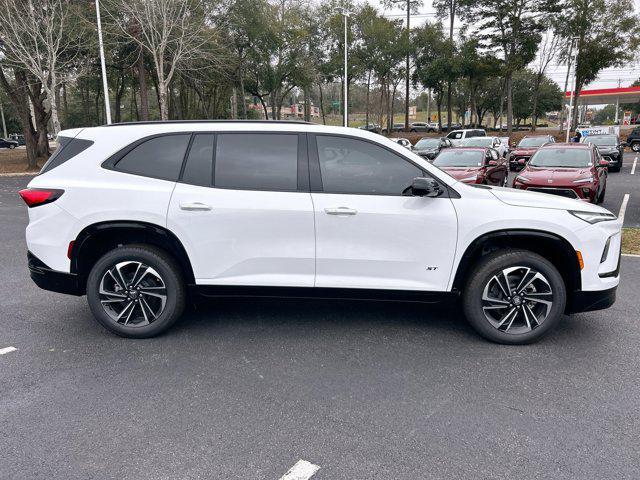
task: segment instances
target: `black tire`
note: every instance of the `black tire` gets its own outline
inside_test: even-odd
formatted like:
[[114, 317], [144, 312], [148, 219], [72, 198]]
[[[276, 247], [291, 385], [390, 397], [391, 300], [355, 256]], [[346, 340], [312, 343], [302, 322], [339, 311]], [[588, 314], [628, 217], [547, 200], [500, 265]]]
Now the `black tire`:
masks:
[[[168, 329], [182, 314], [185, 304], [186, 290], [180, 269], [175, 260], [162, 250], [146, 245], [129, 245], [109, 251], [95, 263], [87, 279], [87, 299], [91, 310], [96, 320], [108, 330], [120, 336], [130, 338], [148, 338], [156, 336]], [[132, 271], [136, 263], [151, 267], [156, 275], [148, 274], [152, 277], [140, 278], [137, 290], [141, 288], [155, 291], [144, 295], [147, 299], [146, 308], [142, 305], [143, 293], [132, 291], [131, 295], [140, 300], [117, 300], [123, 296], [124, 290], [120, 290], [116, 287], [113, 294], [100, 294], [101, 284], [109, 280], [108, 271], [125, 262], [130, 262]], [[123, 324], [112, 317], [117, 311], [108, 313], [107, 308], [123, 307], [128, 303], [133, 303], [129, 317], [135, 315], [139, 320], [138, 324]], [[164, 306], [162, 300], [156, 300], [159, 296], [152, 293], [165, 293]], [[153, 320], [148, 322], [147, 318], [157, 314]], [[138, 270], [130, 278], [135, 281]], [[124, 280], [128, 281], [126, 272], [123, 272]], [[157, 282], [149, 286], [143, 282]], [[103, 307], [103, 299], [109, 306]], [[136, 322], [134, 317], [130, 322]], [[113, 284], [125, 283], [121, 281]], [[135, 288], [132, 281], [131, 286]]]
[[[560, 322], [565, 308], [566, 300], [566, 288], [562, 277], [556, 268], [548, 260], [537, 254], [527, 250], [506, 249], [492, 253], [483, 258], [474, 266], [467, 279], [463, 294], [463, 308], [466, 318], [474, 329], [482, 336], [491, 341], [504, 344], [527, 344], [539, 340]], [[511, 267], [523, 267], [532, 269], [541, 274], [549, 287], [550, 293], [545, 294], [541, 289], [536, 293], [535, 287], [532, 283], [533, 292], [529, 291], [530, 297], [525, 297], [527, 293], [513, 295], [508, 301], [499, 300], [510, 305], [505, 307], [499, 306], [495, 311], [488, 308], [486, 316], [483, 301], [484, 292], [504, 270]], [[517, 326], [510, 333], [508, 330], [516, 320], [512, 320], [506, 332], [494, 325], [487, 316], [495, 315], [491, 312], [498, 312], [504, 307], [508, 312], [515, 311], [514, 318], [518, 320]], [[524, 311], [526, 307], [530, 313], [544, 308], [546, 316], [540, 323], [527, 331], [527, 325], [531, 326], [535, 322], [530, 322]], [[547, 306], [539, 302], [533, 303], [524, 298], [551, 299], [551, 305]], [[517, 297], [521, 300], [519, 308], [514, 306]], [[518, 280], [516, 273], [509, 280]], [[503, 305], [497, 302], [493, 305]], [[523, 269], [515, 272], [527, 271]]]
[[415, 129], [411, 129], [410, 132], [415, 133], [418, 131]]
[[15, 149], [15, 145], [12, 144], [8, 147], [11, 149]]
[[619, 166], [609, 168], [609, 172], [620, 172], [621, 170], [622, 165], [620, 164], [617, 165]]
[[631, 145], [631, 150], [634, 152], [640, 152], [640, 142], [633, 142]]
[[605, 198], [606, 190], [606, 185], [605, 187], [600, 194], [598, 200], [597, 199], [597, 204], [602, 204]]

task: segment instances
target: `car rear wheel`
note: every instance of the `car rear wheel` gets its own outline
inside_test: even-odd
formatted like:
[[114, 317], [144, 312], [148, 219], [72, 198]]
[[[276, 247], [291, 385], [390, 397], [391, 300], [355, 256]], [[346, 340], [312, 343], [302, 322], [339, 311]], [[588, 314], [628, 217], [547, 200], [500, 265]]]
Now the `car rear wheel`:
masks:
[[631, 145], [631, 150], [635, 152], [640, 152], [640, 142], [633, 142]]
[[566, 300], [566, 290], [564, 282], [558, 271], [548, 260], [537, 254], [530, 251], [510, 249], [496, 252], [485, 257], [472, 270], [463, 294], [463, 305], [465, 316], [474, 329], [482, 336], [494, 342], [506, 344], [525, 344], [537, 341], [558, 324], [564, 311]]
[[9, 149], [15, 149], [15, 145], [11, 144], [9, 145]]
[[185, 302], [185, 289], [180, 269], [172, 258], [163, 251], [146, 245], [136, 245], [117, 248], [107, 253], [96, 262], [87, 279], [87, 297], [90, 308], [97, 321], [108, 330], [120, 336], [132, 338], [148, 338], [158, 335], [170, 327], [181, 316]]

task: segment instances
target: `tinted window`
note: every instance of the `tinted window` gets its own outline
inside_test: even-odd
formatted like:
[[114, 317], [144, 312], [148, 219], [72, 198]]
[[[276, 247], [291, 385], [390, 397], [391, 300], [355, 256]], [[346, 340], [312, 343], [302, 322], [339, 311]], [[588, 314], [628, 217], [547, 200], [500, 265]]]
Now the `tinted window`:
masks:
[[436, 158], [433, 163], [435, 165], [439, 167], [477, 167], [482, 166], [485, 155], [484, 151], [480, 150], [473, 150], [452, 149], [448, 150], [443, 150]]
[[460, 142], [460, 146], [473, 146], [486, 147], [490, 147], [494, 146], [494, 139], [490, 137], [470, 137], [472, 138], [467, 137]]
[[453, 132], [448, 135], [447, 134], [447, 138], [454, 139], [458, 139], [462, 138], [463, 134], [463, 132]]
[[539, 147], [548, 142], [548, 137], [525, 137], [519, 142], [518, 147]]
[[583, 137], [583, 142], [587, 143], [591, 143], [597, 146], [617, 146], [618, 142], [617, 136], [613, 135], [595, 135], [591, 136]]
[[297, 174], [298, 136], [294, 134], [246, 134], [219, 134], [217, 138], [214, 179], [216, 187], [238, 189], [269, 190], [291, 191], [297, 189]]
[[544, 148], [537, 151], [529, 162], [529, 166], [542, 167], [558, 167], [579, 168], [590, 167], [592, 163], [591, 151], [587, 149], [577, 148]]
[[400, 195], [412, 182], [415, 177], [423, 176], [422, 170], [395, 154], [383, 148], [368, 142], [350, 138], [318, 135], [317, 140], [318, 152], [324, 192], [335, 193], [369, 194], [388, 195]]
[[436, 148], [440, 146], [441, 140], [436, 138], [422, 138], [416, 143], [415, 147], [418, 148]]
[[209, 187], [212, 185], [212, 175], [213, 153], [215, 135], [211, 134], [196, 134], [190, 148], [182, 178], [182, 182], [194, 185]]
[[40, 172], [41, 174], [59, 166], [82, 152], [95, 143], [92, 141], [67, 137], [58, 137], [57, 139], [58, 146], [54, 153], [44, 165]]
[[190, 138], [190, 134], [179, 134], [177, 135], [166, 135], [149, 139], [137, 146], [123, 157], [116, 165], [115, 169], [119, 171], [168, 180], [177, 181], [186, 149]]

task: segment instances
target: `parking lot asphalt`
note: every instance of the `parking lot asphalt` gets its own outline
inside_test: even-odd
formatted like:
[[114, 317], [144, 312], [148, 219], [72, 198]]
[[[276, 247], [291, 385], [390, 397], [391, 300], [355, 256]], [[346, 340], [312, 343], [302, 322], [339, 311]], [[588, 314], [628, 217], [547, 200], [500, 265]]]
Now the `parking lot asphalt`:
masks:
[[[203, 305], [190, 313], [163, 337], [147, 340], [125, 340], [107, 333], [94, 322], [84, 299], [40, 291], [28, 278], [25, 254], [26, 209], [15, 193], [29, 181], [27, 177], [4, 177], [0, 181], [0, 478], [5, 479], [117, 479], [278, 479], [301, 458], [321, 467], [313, 480], [453, 478], [458, 479], [533, 479], [640, 478], [640, 310], [637, 297], [640, 275], [640, 258], [623, 257], [622, 280], [616, 304], [608, 310], [566, 317], [556, 331], [536, 345], [511, 347], [491, 344], [476, 336], [455, 307], [399, 303], [286, 300], [225, 300]], [[617, 214], [624, 193], [630, 193], [625, 224], [636, 221], [640, 207], [639, 172], [631, 177], [629, 160], [623, 174], [612, 174], [605, 205]]]

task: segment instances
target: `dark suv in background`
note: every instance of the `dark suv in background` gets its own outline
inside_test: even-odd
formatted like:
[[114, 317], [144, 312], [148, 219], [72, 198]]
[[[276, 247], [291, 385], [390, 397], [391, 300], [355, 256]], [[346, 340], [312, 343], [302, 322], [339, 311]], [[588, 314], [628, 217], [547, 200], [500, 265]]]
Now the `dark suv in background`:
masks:
[[635, 127], [628, 136], [627, 135], [626, 144], [630, 147], [632, 151], [636, 152], [640, 152], [640, 127]]
[[609, 171], [619, 172], [622, 168], [624, 151], [624, 146], [617, 135], [613, 134], [600, 134], [596, 135], [590, 135], [582, 138], [581, 143], [589, 143], [595, 145], [603, 158], [609, 162]]

